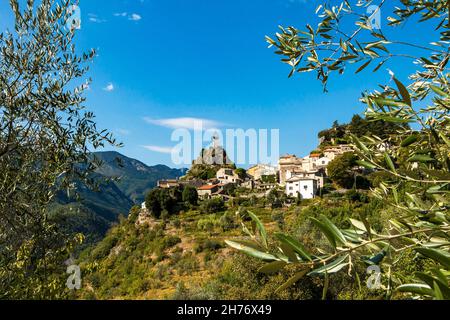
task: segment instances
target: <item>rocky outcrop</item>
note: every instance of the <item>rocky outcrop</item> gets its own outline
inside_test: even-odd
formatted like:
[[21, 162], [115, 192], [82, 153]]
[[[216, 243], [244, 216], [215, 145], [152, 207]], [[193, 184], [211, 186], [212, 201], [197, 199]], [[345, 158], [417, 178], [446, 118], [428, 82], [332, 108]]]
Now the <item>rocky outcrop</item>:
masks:
[[233, 165], [232, 161], [228, 158], [226, 151], [220, 146], [213, 146], [215, 147], [210, 147], [206, 149], [202, 149], [201, 153], [197, 159], [193, 161], [193, 164], [202, 165], [200, 164], [207, 165]]

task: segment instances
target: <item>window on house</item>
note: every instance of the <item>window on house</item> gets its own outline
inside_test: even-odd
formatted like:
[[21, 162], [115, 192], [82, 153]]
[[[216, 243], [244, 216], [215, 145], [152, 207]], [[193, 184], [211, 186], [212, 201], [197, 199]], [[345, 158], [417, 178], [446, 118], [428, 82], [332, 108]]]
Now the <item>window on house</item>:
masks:
[[305, 184], [304, 189], [307, 190], [308, 188], [307, 184], [306, 186]]
[[289, 187], [289, 190], [293, 190], [293, 187]]

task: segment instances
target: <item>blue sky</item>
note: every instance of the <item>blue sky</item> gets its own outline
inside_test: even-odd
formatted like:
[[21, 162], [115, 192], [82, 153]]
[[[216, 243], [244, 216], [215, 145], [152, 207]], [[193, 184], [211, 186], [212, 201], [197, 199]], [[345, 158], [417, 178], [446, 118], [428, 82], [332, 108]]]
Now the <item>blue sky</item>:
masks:
[[[349, 121], [352, 115], [364, 110], [358, 99], [362, 91], [374, 89], [379, 84], [389, 81], [388, 71], [384, 70], [375, 75], [366, 70], [355, 76], [350, 70], [343, 76], [333, 76], [328, 93], [324, 93], [314, 73], [304, 74], [288, 79], [289, 67], [281, 63], [272, 49], [268, 49], [264, 37], [276, 33], [278, 25], [303, 27], [307, 23], [317, 22], [314, 12], [319, 1], [292, 0], [113, 0], [80, 0], [82, 22], [81, 29], [77, 31], [76, 44], [79, 49], [97, 48], [99, 55], [91, 66], [90, 74], [93, 82], [87, 95], [87, 106], [96, 113], [99, 127], [110, 128], [125, 145], [119, 152], [151, 165], [161, 163], [173, 166], [170, 155], [164, 152], [175, 143], [170, 140], [173, 128], [165, 119], [186, 118], [203, 118], [220, 126], [236, 128], [280, 129], [280, 153], [293, 153], [304, 156], [317, 146], [317, 133], [331, 125], [334, 120], [341, 122]], [[0, 0], [0, 27], [3, 31], [11, 22], [11, 14], [6, 0]], [[413, 65], [409, 62], [398, 62], [386, 65], [402, 78]], [[420, 33], [411, 34], [416, 40], [426, 36], [427, 30], [423, 29]], [[400, 34], [407, 30], [401, 29], [394, 32]]]

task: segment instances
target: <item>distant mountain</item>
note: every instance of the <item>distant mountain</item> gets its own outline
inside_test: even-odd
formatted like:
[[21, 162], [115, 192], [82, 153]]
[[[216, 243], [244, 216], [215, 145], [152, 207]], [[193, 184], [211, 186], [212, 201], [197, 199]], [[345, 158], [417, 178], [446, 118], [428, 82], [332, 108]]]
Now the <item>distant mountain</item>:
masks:
[[94, 242], [102, 238], [111, 225], [118, 221], [119, 214], [126, 216], [133, 205], [143, 202], [147, 193], [157, 185], [157, 181], [161, 179], [173, 179], [181, 177], [186, 173], [186, 169], [172, 169], [164, 165], [148, 166], [137, 160], [125, 156], [117, 152], [95, 152], [94, 156], [104, 163], [91, 177], [99, 184], [97, 191], [93, 191], [85, 184], [80, 181], [74, 181], [76, 191], [81, 200], [79, 201], [73, 196], [69, 196], [62, 191], [57, 194], [55, 203], [51, 205], [49, 209], [53, 218], [69, 232], [80, 232], [85, 234], [88, 242]]
[[173, 169], [164, 165], [148, 166], [137, 160], [125, 156], [117, 152], [100, 152], [93, 154], [99, 159], [103, 161], [103, 165], [97, 172], [106, 177], [120, 178], [116, 183], [117, 187], [135, 204], [139, 204], [144, 201], [145, 195], [153, 188], [157, 185], [157, 181], [163, 179], [175, 179], [185, 175], [187, 169]]
[[96, 173], [91, 176], [98, 184], [98, 190], [94, 191], [85, 184], [80, 181], [75, 181], [75, 188], [76, 192], [79, 197], [79, 202], [74, 195], [69, 198], [65, 192], [58, 193], [57, 198], [57, 202], [61, 205], [73, 204], [76, 203], [81, 205], [105, 220], [111, 222], [117, 221], [119, 215], [121, 214], [126, 216], [134, 203], [128, 196], [123, 193], [121, 189], [117, 186], [115, 182], [111, 181], [104, 176], [98, 173]]

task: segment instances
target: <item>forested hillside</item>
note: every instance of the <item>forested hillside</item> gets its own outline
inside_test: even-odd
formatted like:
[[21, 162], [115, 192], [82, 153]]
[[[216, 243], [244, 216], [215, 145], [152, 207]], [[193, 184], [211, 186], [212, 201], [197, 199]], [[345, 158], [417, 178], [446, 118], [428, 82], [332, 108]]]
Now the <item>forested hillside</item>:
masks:
[[90, 244], [101, 239], [113, 223], [118, 223], [120, 215], [126, 216], [133, 205], [140, 205], [146, 193], [156, 186], [157, 181], [161, 179], [173, 179], [178, 178], [184, 174], [185, 170], [181, 169], [172, 169], [164, 165], [148, 166], [139, 161], [125, 156], [117, 152], [96, 152], [91, 155], [100, 161], [101, 165], [96, 171], [90, 174], [90, 179], [95, 182], [94, 188], [79, 180], [74, 181], [74, 190], [68, 194], [64, 191], [58, 192], [54, 201], [49, 207], [52, 219], [62, 226], [69, 233], [82, 233], [86, 238], [84, 245]]
[[186, 169], [173, 169], [163, 165], [148, 166], [140, 161], [127, 157], [117, 152], [97, 152], [93, 155], [102, 161], [102, 166], [95, 171], [105, 177], [113, 178], [117, 178], [119, 179], [115, 182], [117, 186], [134, 204], [139, 204], [143, 202], [146, 194], [150, 190], [156, 186], [158, 180], [167, 179], [175, 179], [181, 177], [186, 173]]
[[[272, 209], [270, 204], [265, 198], [253, 203], [242, 199], [239, 206], [230, 205], [218, 212], [206, 213], [199, 206], [163, 219], [155, 219], [148, 212], [137, 207], [132, 209], [129, 216], [109, 231], [107, 235], [98, 245], [82, 252], [79, 262], [85, 272], [83, 289], [78, 297], [93, 299], [320, 299], [323, 293], [324, 279], [319, 276], [304, 279], [289, 287], [280, 288], [295, 272], [295, 268], [289, 268], [283, 273], [260, 272], [264, 264], [232, 250], [224, 244], [226, 239], [242, 239], [247, 235], [242, 230], [241, 221], [251, 228], [247, 210], [252, 212], [260, 219], [271, 234], [282, 232], [292, 234], [310, 249], [327, 243], [326, 237], [316, 230], [310, 219], [324, 215], [341, 227], [349, 227], [349, 218], [359, 219], [364, 218], [381, 231], [385, 223], [396, 214], [387, 210], [381, 201], [356, 196], [352, 191], [341, 195], [336, 194], [284, 208]], [[331, 275], [327, 295], [328, 299], [380, 299], [384, 297], [383, 290], [369, 290], [365, 284], [366, 274], [365, 268], [358, 267], [359, 279], [342, 274]], [[415, 254], [411, 250], [404, 253], [391, 273], [404, 281], [410, 279], [412, 271], [421, 271], [427, 260], [419, 259], [412, 266], [409, 262]], [[276, 251], [277, 240], [269, 237], [269, 246]], [[403, 294], [397, 294], [391, 298], [403, 298]]]

